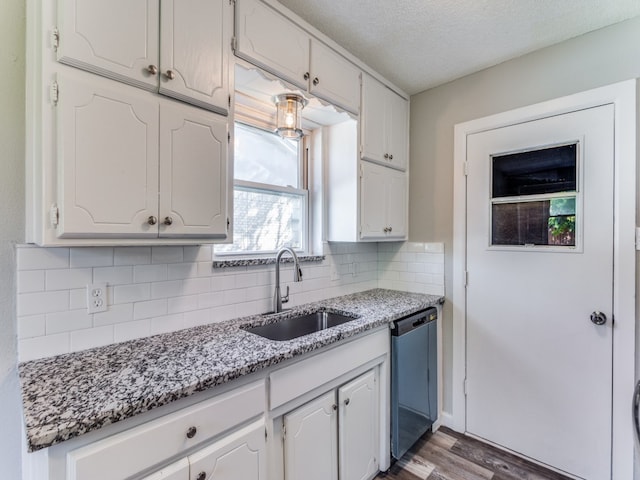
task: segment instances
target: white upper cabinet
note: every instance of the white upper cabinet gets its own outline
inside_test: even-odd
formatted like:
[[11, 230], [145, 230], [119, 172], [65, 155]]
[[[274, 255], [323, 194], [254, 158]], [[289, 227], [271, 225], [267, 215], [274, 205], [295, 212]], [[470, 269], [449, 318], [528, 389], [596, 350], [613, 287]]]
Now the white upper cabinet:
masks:
[[168, 95], [193, 104], [225, 114], [228, 110], [228, 52], [231, 36], [231, 9], [228, 0], [192, 0], [185, 2], [170, 0], [96, 0], [89, 2], [78, 0], [62, 0], [58, 7], [57, 56], [60, 62], [96, 73], [129, 84]]
[[276, 75], [284, 80], [352, 113], [360, 113], [360, 70], [338, 53], [313, 37], [303, 29], [265, 3], [259, 0], [236, 0], [235, 20], [236, 24], [236, 55]]
[[405, 170], [408, 162], [409, 127], [409, 102], [372, 77], [364, 74], [362, 84], [361, 145], [361, 157], [366, 160], [373, 161], [394, 168]]
[[227, 226], [227, 191], [224, 187], [227, 180], [227, 123], [225, 118], [184, 105], [173, 103], [161, 105], [160, 110], [160, 226], [159, 233], [160, 237], [185, 236], [226, 236]]
[[89, 79], [81, 72], [69, 72], [75, 75], [58, 75], [59, 102], [56, 107], [58, 202], [52, 219], [57, 237], [77, 239], [181, 237], [225, 239], [227, 235], [228, 183], [227, 160], [228, 138], [226, 118], [194, 107], [158, 97], [138, 89], [99, 78]]
[[361, 162], [360, 197], [360, 217], [361, 221], [360, 234], [360, 239], [379, 240], [402, 240], [407, 238], [407, 214], [408, 196], [407, 173], [366, 162]]

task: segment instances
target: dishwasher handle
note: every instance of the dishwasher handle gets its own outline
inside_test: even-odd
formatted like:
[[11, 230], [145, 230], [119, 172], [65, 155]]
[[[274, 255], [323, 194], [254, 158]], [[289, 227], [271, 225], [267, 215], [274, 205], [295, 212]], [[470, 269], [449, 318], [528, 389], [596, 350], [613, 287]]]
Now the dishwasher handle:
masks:
[[427, 309], [392, 322], [391, 327], [391, 332], [392, 336], [401, 336], [425, 325], [430, 322], [437, 320], [437, 308], [433, 307], [426, 308]]

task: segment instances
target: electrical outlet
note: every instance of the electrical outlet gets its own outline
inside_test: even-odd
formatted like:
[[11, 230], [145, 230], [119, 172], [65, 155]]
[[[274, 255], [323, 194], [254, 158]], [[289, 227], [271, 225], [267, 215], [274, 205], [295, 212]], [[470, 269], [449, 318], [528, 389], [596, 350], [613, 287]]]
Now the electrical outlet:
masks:
[[107, 311], [107, 283], [96, 283], [87, 285], [87, 306], [89, 314]]

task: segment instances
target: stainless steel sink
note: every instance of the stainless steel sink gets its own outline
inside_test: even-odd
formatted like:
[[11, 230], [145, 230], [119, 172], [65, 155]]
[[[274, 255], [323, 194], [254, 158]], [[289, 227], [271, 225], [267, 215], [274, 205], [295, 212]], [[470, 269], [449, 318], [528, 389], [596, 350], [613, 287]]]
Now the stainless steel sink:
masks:
[[289, 340], [326, 329], [349, 322], [358, 318], [327, 311], [319, 311], [313, 313], [296, 316], [264, 325], [246, 328], [244, 329], [249, 332], [272, 340], [281, 341]]

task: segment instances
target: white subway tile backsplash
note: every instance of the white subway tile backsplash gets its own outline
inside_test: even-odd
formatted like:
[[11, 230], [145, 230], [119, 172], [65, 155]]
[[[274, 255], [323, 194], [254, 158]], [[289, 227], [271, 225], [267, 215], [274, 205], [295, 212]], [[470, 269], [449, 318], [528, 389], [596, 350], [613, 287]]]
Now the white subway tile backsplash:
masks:
[[133, 319], [136, 320], [166, 315], [168, 313], [168, 304], [167, 299], [162, 299], [158, 300], [153, 300], [133, 303]]
[[76, 247], [70, 249], [70, 260], [69, 265], [71, 268], [86, 267], [95, 267], [112, 266], [114, 263], [114, 248], [110, 247], [94, 247], [90, 248], [84, 247]]
[[26, 270], [17, 272], [17, 293], [27, 293], [44, 291], [45, 287], [45, 270]]
[[134, 303], [127, 303], [125, 304], [117, 304], [111, 305], [107, 311], [93, 314], [93, 325], [97, 327], [106, 325], [110, 325], [129, 322], [133, 320]]
[[150, 299], [151, 284], [147, 283], [142, 283], [140, 284], [134, 284], [118, 286], [114, 287], [113, 303], [115, 304], [136, 302], [148, 300]]
[[133, 266], [116, 266], [112, 267], [99, 267], [93, 269], [93, 283], [106, 283], [112, 285], [121, 284], [129, 284], [133, 282]]
[[20, 341], [19, 350], [19, 361], [26, 361], [53, 356], [70, 352], [70, 333], [62, 333], [60, 334], [48, 335], [25, 339]]
[[114, 327], [110, 325], [70, 332], [70, 345], [71, 351], [77, 351], [107, 345], [114, 343]]
[[93, 319], [92, 314], [88, 314], [86, 309], [80, 310], [73, 310], [62, 312], [51, 313], [46, 315], [46, 335], [64, 332], [69, 332], [93, 327]]
[[50, 313], [69, 310], [69, 290], [63, 291], [42, 292], [18, 294], [17, 303], [17, 312], [18, 316], [39, 314], [44, 313]]
[[140, 265], [133, 268], [134, 283], [155, 282], [163, 281], [168, 279], [168, 266], [165, 264], [160, 264], [156, 265]]
[[17, 249], [17, 261], [18, 271], [25, 270], [40, 270], [54, 268], [69, 268], [69, 248], [41, 248], [30, 246], [19, 246]]
[[143, 320], [129, 321], [114, 325], [114, 342], [121, 342], [151, 335], [150, 330], [151, 319], [144, 319]]
[[38, 315], [32, 315], [19, 317], [17, 331], [19, 339], [23, 339], [47, 335], [46, 334], [45, 325], [45, 319], [46, 317], [43, 313]]
[[159, 246], [157, 247], [152, 247], [151, 254], [151, 262], [154, 264], [182, 263], [184, 260], [184, 247], [178, 246]]
[[[275, 279], [275, 265], [212, 269], [213, 246], [200, 246], [65, 248], [44, 248], [21, 246], [17, 249], [19, 358], [23, 361], [142, 337], [264, 312], [271, 310]], [[289, 285], [291, 298], [288, 307], [378, 287], [437, 294], [444, 294], [444, 252], [442, 244], [406, 243], [391, 242], [376, 244], [324, 244], [325, 261], [302, 264], [303, 282], [293, 282], [293, 265], [284, 263], [281, 268], [281, 286], [284, 293]], [[87, 314], [86, 285], [94, 282], [107, 282], [107, 312]], [[339, 277], [331, 279], [335, 271]]]
[[114, 265], [136, 265], [151, 264], [151, 247], [117, 247], [114, 252]]
[[47, 270], [45, 277], [45, 287], [47, 291], [78, 289], [92, 283], [92, 269], [88, 268], [73, 268], [69, 269], [61, 269]]

